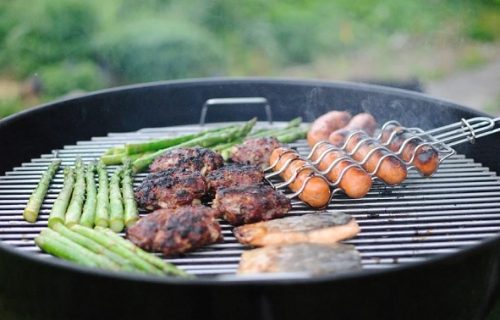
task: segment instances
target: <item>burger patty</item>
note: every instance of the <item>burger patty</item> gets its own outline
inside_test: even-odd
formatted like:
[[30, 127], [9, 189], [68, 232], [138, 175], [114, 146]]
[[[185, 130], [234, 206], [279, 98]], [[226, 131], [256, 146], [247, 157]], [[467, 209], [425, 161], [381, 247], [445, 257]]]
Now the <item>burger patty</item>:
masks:
[[199, 172], [203, 175], [205, 175], [211, 171], [223, 166], [223, 159], [221, 155], [209, 149], [203, 148], [176, 148], [165, 152], [164, 154], [154, 160], [150, 167], [150, 172], [157, 172], [173, 168], [183, 168], [191, 171], [195, 171]]
[[210, 194], [214, 195], [218, 189], [236, 186], [244, 186], [258, 184], [262, 182], [264, 178], [264, 173], [258, 166], [248, 165], [238, 165], [235, 164], [231, 165], [227, 165], [209, 173], [206, 178]]
[[231, 151], [231, 160], [236, 163], [240, 164], [249, 165], [255, 165], [261, 167], [263, 170], [269, 166], [269, 161], [272, 151], [277, 148], [281, 146], [280, 142], [276, 138], [270, 137], [264, 137], [262, 138], [254, 138], [248, 139], [241, 144], [234, 147]]
[[207, 184], [204, 177], [198, 172], [194, 172], [184, 169], [171, 168], [166, 170], [148, 175], [142, 182], [135, 192], [135, 198], [139, 207], [150, 210], [161, 208], [173, 208], [184, 205], [197, 204], [201, 203], [201, 198], [204, 197], [207, 191]]
[[218, 189], [213, 204], [213, 208], [217, 209], [224, 219], [233, 225], [238, 225], [272, 219], [284, 216], [291, 208], [291, 203], [289, 199], [281, 193], [275, 190], [270, 185], [258, 184], [260, 185], [241, 186]]
[[222, 241], [223, 239], [220, 226], [215, 217], [216, 210], [205, 206], [197, 205], [199, 206], [184, 206], [174, 209], [160, 209], [142, 218], [133, 226], [127, 230], [127, 238], [132, 242], [145, 250], [161, 252], [167, 256], [177, 255], [200, 247], [209, 244]]

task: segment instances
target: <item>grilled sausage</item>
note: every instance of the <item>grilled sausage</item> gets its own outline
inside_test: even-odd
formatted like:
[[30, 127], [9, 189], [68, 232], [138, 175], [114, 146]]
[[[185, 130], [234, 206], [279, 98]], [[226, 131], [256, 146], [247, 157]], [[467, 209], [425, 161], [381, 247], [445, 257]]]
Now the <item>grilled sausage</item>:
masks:
[[361, 113], [354, 116], [349, 122], [346, 127], [337, 130], [331, 133], [329, 137], [329, 141], [333, 144], [337, 146], [342, 146], [350, 131], [358, 130], [362, 130], [366, 132], [369, 136], [373, 136], [374, 133], [377, 127], [377, 123], [375, 119], [371, 114], [367, 113]]
[[[439, 155], [436, 149], [429, 145], [425, 145], [419, 148], [416, 148], [423, 142], [418, 138], [414, 138], [408, 142], [402, 150], [401, 157], [406, 162], [410, 161], [413, 156], [412, 164], [423, 176], [427, 177], [433, 174], [438, 169], [439, 163]], [[389, 145], [387, 147], [394, 152], [399, 152], [402, 145], [407, 139], [411, 139], [415, 135], [394, 124], [390, 124], [382, 131], [381, 142], [385, 144], [391, 138]], [[397, 132], [392, 137], [393, 132]]]
[[307, 135], [307, 139], [308, 143], [311, 147], [320, 141], [327, 140], [330, 134], [334, 131], [344, 127], [350, 122], [351, 116], [349, 112], [343, 111], [331, 111], [319, 117], [314, 121], [309, 130]]
[[[294, 192], [298, 192], [302, 187], [304, 183], [306, 184], [303, 190], [299, 195], [299, 198], [307, 204], [314, 208], [321, 208], [327, 206], [331, 196], [329, 185], [326, 179], [309, 168], [301, 169], [303, 166], [309, 163], [303, 159], [299, 159], [299, 155], [294, 151], [284, 148], [277, 148], [271, 153], [270, 164], [274, 164], [278, 161], [272, 170], [278, 171], [286, 164], [288, 160], [293, 159], [286, 169], [281, 173], [281, 177], [287, 182], [298, 170], [301, 170], [297, 175], [293, 182], [287, 186]], [[306, 183], [305, 181], [310, 177], [311, 177]]]
[[[370, 176], [366, 171], [359, 167], [350, 167], [345, 172], [338, 185], [346, 194], [348, 196], [352, 198], [360, 198], [366, 195], [372, 186], [372, 180]], [[339, 149], [330, 151], [324, 155], [320, 162], [316, 166], [319, 170], [324, 171], [337, 159], [346, 156], [345, 152]], [[332, 182], [336, 182], [345, 168], [355, 163], [354, 161], [347, 159], [339, 161], [325, 176]], [[325, 143], [317, 146], [316, 148], [311, 156], [311, 161], [316, 161], [327, 150], [333, 147], [331, 144]]]
[[[360, 163], [364, 161], [366, 162], [362, 166], [370, 173], [375, 173], [376, 176], [389, 185], [398, 185], [406, 179], [407, 175], [407, 169], [405, 164], [393, 153], [385, 149], [379, 149], [371, 151], [382, 146], [379, 143], [370, 138], [367, 134], [360, 132], [350, 137], [346, 142], [346, 150], [349, 154], [355, 151], [352, 158]], [[387, 156], [382, 161], [380, 166], [377, 170], [377, 164], [383, 156]], [[354, 150], [358, 145], [359, 142], [366, 139], [369, 139], [362, 142], [356, 150]]]

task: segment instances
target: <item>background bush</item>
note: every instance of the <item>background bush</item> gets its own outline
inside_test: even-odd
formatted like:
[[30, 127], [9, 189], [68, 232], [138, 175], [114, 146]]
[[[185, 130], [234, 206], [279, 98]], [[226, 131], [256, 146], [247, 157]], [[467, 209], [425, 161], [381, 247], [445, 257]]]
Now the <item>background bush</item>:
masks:
[[225, 71], [224, 58], [216, 39], [211, 35], [197, 26], [184, 21], [180, 22], [169, 19], [149, 19], [145, 18], [134, 21], [128, 21], [116, 25], [99, 36], [96, 42], [96, 47], [100, 61], [110, 68], [111, 72], [123, 80], [130, 82], [139, 82], [188, 77], [215, 76]]

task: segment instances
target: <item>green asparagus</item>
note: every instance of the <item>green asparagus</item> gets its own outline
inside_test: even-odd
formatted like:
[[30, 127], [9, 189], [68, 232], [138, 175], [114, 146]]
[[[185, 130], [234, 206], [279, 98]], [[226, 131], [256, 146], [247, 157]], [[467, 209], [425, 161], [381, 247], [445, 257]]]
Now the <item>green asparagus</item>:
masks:
[[124, 217], [123, 200], [120, 185], [120, 179], [123, 169], [122, 167], [118, 167], [115, 171], [111, 177], [110, 182], [110, 196], [109, 194], [110, 202], [110, 227], [113, 231], [117, 232], [121, 232], [124, 227]]
[[61, 160], [54, 160], [43, 174], [41, 179], [31, 195], [25, 208], [23, 214], [24, 219], [29, 222], [35, 222], [38, 216], [41, 206], [53, 177], [57, 171], [61, 163]]
[[65, 214], [72, 194], [75, 181], [74, 174], [74, 170], [70, 167], [66, 167], [64, 170], [64, 181], [63, 186], [56, 199], [53, 205], [48, 219], [48, 223], [49, 227], [50, 227], [56, 223], [64, 223], [65, 219]]
[[108, 258], [113, 261], [119, 265], [121, 269], [129, 271], [139, 270], [133, 266], [130, 261], [117, 254], [91, 239], [84, 236], [71, 230], [62, 224], [58, 223], [51, 228], [56, 232], [70, 240], [82, 246], [96, 254], [104, 256]]
[[76, 181], [74, 186], [73, 191], [69, 205], [66, 212], [65, 220], [65, 224], [69, 226], [76, 224], [79, 222], [82, 211], [82, 207], [85, 200], [85, 177], [84, 166], [81, 158], [77, 158], [75, 164]]
[[139, 217], [138, 214], [137, 204], [135, 198], [133, 187], [133, 182], [131, 166], [131, 162], [126, 162], [124, 168], [125, 166], [122, 176], [122, 192], [124, 208], [124, 222], [127, 227], [129, 227], [136, 223]]
[[184, 271], [178, 268], [174, 265], [166, 262], [159, 258], [154, 255], [144, 251], [135, 245], [131, 242], [123, 238], [116, 234], [112, 231], [108, 229], [100, 227], [96, 227], [96, 230], [100, 232], [106, 236], [120, 245], [134, 252], [139, 257], [153, 265], [162, 270], [166, 273], [172, 275], [184, 277], [192, 277]]
[[87, 167], [85, 176], [86, 184], [86, 197], [84, 205], [82, 214], [80, 218], [80, 224], [89, 227], [94, 227], [95, 214], [97, 197], [97, 190], [95, 182], [95, 170], [96, 168], [94, 163], [90, 163]]
[[285, 143], [289, 143], [295, 141], [299, 139], [303, 139], [306, 137], [307, 133], [307, 129], [297, 128], [296, 130], [288, 131], [289, 132], [284, 132], [276, 137], [280, 142]]
[[108, 258], [97, 254], [72, 241], [58, 233], [48, 228], [43, 230], [35, 240], [36, 243], [40, 248], [49, 253], [67, 260], [73, 261], [84, 265], [103, 268], [110, 270], [118, 270], [120, 269], [119, 265]]
[[154, 160], [156, 158], [161, 155], [166, 151], [174, 148], [199, 146], [202, 147], [208, 147], [245, 137], [252, 129], [256, 122], [256, 118], [253, 118], [240, 128], [235, 128], [213, 133], [209, 133], [169, 148], [159, 150], [147, 156], [139, 158], [133, 162], [133, 168], [134, 172], [139, 172], [147, 168]]
[[134, 266], [146, 272], [156, 274], [163, 274], [163, 272], [158, 269], [153, 265], [146, 261], [141, 258], [132, 251], [116, 242], [116, 241], [111, 239], [107, 236], [93, 229], [92, 229], [78, 225], [74, 225], [70, 229], [82, 235], [95, 241], [126, 259], [130, 261]]
[[97, 166], [98, 176], [99, 177], [98, 181], [99, 187], [98, 185], [97, 201], [96, 205], [95, 222], [94, 224], [97, 226], [101, 226], [106, 227], [109, 225], [109, 198], [108, 175], [106, 169], [103, 163], [99, 162]]
[[231, 126], [221, 127], [206, 130], [196, 133], [192, 134], [188, 134], [176, 137], [170, 138], [156, 139], [141, 143], [130, 143], [125, 145], [125, 153], [128, 155], [155, 151], [178, 145], [198, 137], [211, 133], [221, 132], [227, 130], [235, 128], [232, 124]]

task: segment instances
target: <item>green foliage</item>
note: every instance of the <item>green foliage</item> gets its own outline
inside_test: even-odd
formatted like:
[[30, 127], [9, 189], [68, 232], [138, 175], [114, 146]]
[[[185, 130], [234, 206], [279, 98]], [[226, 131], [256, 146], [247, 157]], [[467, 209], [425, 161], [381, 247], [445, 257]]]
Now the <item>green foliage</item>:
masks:
[[44, 97], [49, 99], [58, 97], [75, 90], [91, 91], [105, 87], [105, 80], [99, 67], [93, 62], [88, 61], [86, 62], [80, 62], [76, 63], [66, 62], [52, 65], [44, 66], [40, 69], [39, 75], [43, 88]]
[[500, 10], [493, 10], [483, 10], [479, 13], [478, 18], [473, 21], [469, 26], [467, 32], [469, 36], [473, 39], [484, 42], [491, 42], [496, 40], [500, 38]]
[[17, 98], [10, 98], [8, 99], [0, 99], [0, 119], [20, 111], [24, 109], [24, 108], [23, 104], [21, 100]]
[[215, 75], [224, 69], [224, 60], [221, 50], [216, 44], [216, 39], [210, 34], [196, 26], [185, 21], [176, 21], [169, 19], [153, 19], [149, 18], [118, 24], [111, 30], [104, 31], [95, 43], [101, 60], [116, 74], [132, 82], [171, 79], [183, 77], [197, 77]]
[[11, 62], [10, 68], [21, 77], [34, 73], [40, 65], [52, 64], [65, 59], [77, 59], [88, 58], [91, 54], [90, 42], [97, 27], [96, 14], [93, 7], [84, 1], [72, 0], [38, 0], [36, 1], [13, 1], [5, 8], [6, 14], [11, 18], [6, 23], [10, 29], [4, 37], [3, 54], [7, 60]]

